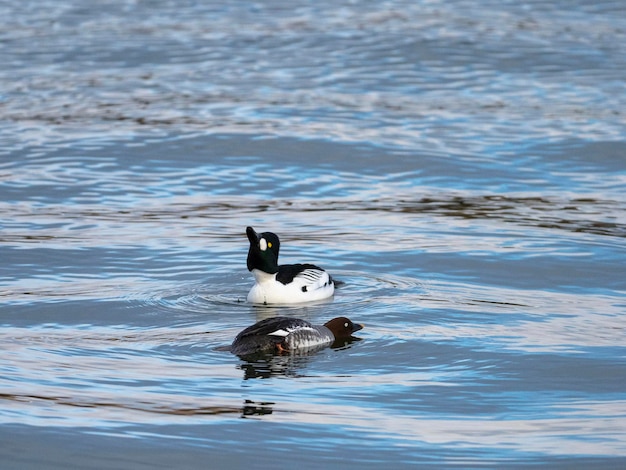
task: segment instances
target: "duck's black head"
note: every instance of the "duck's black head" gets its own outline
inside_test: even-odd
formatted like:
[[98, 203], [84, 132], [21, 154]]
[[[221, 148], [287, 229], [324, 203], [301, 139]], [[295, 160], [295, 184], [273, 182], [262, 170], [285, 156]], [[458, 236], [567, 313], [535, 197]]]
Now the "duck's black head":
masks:
[[272, 274], [278, 272], [278, 258], [280, 246], [280, 242], [278, 236], [270, 232], [266, 232], [259, 234], [251, 227], [247, 226], [246, 232], [250, 245], [247, 260], [247, 266], [249, 271], [256, 269]]
[[331, 319], [323, 325], [329, 328], [335, 337], [335, 339], [350, 338], [352, 334], [362, 329], [365, 326], [361, 324], [355, 324], [349, 319], [345, 317], [339, 317]]

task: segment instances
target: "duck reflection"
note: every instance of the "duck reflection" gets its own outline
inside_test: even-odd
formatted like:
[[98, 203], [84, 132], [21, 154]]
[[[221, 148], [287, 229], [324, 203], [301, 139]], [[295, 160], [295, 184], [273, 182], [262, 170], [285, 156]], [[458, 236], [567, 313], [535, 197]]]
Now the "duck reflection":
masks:
[[271, 406], [276, 403], [270, 402], [256, 402], [247, 399], [244, 401], [244, 405], [242, 409], [242, 417], [260, 416], [272, 414], [273, 412], [273, 407]]

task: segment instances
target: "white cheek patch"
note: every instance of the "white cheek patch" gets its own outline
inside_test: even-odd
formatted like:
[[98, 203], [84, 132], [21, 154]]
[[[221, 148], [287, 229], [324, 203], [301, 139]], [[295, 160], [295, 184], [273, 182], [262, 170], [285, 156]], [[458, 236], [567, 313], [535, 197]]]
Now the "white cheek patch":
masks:
[[261, 238], [259, 242], [259, 246], [261, 251], [266, 251], [267, 247], [267, 241], [263, 238]]

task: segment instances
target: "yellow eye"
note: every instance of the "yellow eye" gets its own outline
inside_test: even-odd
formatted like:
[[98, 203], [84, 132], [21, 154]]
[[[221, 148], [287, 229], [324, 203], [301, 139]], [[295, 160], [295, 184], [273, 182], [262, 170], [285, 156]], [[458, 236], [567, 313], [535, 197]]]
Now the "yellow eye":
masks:
[[267, 243], [268, 248], [271, 248], [272, 247], [272, 243], [270, 242]]

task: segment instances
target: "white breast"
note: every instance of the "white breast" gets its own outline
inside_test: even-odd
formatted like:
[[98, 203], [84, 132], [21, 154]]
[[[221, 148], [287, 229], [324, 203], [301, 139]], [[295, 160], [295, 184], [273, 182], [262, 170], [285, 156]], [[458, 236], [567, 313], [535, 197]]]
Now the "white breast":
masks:
[[256, 282], [248, 294], [247, 299], [248, 302], [258, 304], [287, 304], [307, 302], [325, 299], [331, 297], [334, 293], [334, 285], [330, 280], [330, 276], [325, 271], [315, 270], [306, 270], [296, 276], [291, 283], [285, 285], [276, 280], [276, 274], [269, 274], [259, 270], [255, 269], [252, 272], [255, 277]]

